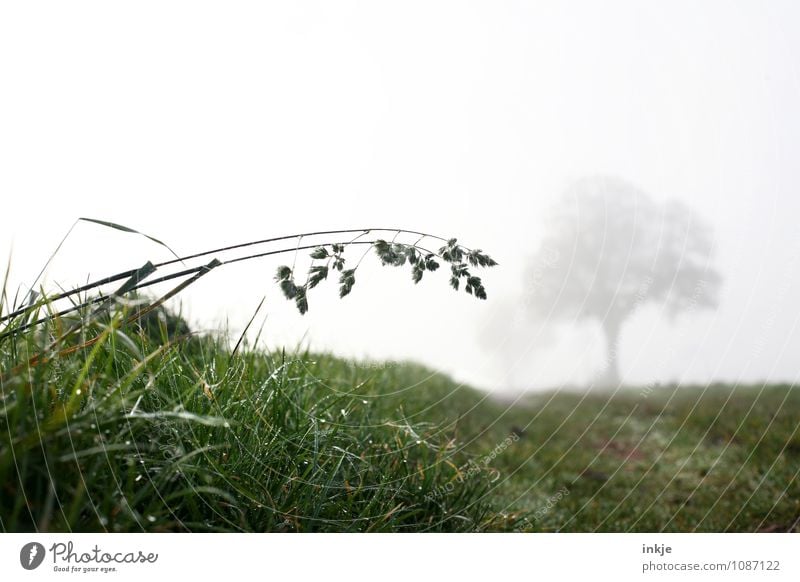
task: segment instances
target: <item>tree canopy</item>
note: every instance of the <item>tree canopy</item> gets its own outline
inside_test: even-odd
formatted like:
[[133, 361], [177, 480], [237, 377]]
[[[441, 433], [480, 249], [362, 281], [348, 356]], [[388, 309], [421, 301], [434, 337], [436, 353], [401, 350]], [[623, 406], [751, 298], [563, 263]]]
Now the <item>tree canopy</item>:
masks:
[[637, 187], [619, 178], [608, 176], [593, 176], [579, 179], [567, 188], [548, 220], [548, 230], [526, 273], [526, 303], [530, 312], [538, 318], [579, 320], [594, 319], [603, 327], [608, 343], [608, 363], [605, 379], [612, 384], [619, 381], [617, 366], [617, 345], [621, 326], [639, 307], [648, 302], [661, 302], [670, 318], [690, 310], [716, 306], [721, 277], [713, 267], [714, 243], [712, 227], [682, 202], [673, 200], [658, 204]]

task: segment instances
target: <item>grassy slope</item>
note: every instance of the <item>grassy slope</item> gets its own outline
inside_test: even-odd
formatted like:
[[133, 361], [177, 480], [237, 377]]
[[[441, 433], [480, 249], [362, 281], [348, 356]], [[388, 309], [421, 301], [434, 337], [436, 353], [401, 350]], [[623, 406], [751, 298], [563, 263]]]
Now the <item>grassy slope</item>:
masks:
[[[451, 383], [413, 366], [377, 369], [322, 356], [271, 354], [244, 351], [232, 358], [228, 349], [210, 338], [192, 338], [167, 347], [132, 329], [110, 332], [110, 328], [94, 322], [77, 337], [57, 345], [60, 350], [100, 334], [101, 340], [83, 349], [31, 365], [27, 361], [50, 342], [32, 332], [0, 344], [0, 487], [0, 525], [5, 531], [40, 530], [180, 531], [185, 530], [268, 531], [454, 531], [495, 529], [485, 485], [475, 480], [442, 499], [430, 496], [439, 484], [453, 480], [464, 454], [455, 449], [454, 426], [436, 426], [426, 420], [432, 400], [450, 397]], [[479, 397], [473, 390], [462, 389], [453, 400], [465, 405]], [[407, 387], [401, 394], [391, 394], [400, 374]], [[55, 321], [51, 338], [64, 332]]]
[[[132, 330], [105, 334], [98, 344], [32, 367], [24, 364], [43, 343], [33, 334], [0, 344], [0, 487], [0, 525], [3, 530], [223, 531], [607, 531], [796, 529], [800, 512], [798, 408], [800, 395], [787, 387], [750, 388], [660, 389], [648, 395], [629, 390], [618, 395], [536, 395], [511, 408], [417, 366], [399, 363], [353, 363], [327, 356], [268, 354], [246, 351], [231, 358], [228, 349], [210, 339], [192, 339], [165, 348]], [[83, 331], [89, 337], [104, 330], [103, 326]]]

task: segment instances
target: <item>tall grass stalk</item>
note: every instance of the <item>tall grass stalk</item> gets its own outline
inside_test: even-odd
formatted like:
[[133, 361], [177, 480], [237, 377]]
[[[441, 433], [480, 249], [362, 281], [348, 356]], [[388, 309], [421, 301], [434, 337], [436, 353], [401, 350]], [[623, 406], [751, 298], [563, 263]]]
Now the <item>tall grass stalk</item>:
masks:
[[[383, 265], [411, 265], [416, 283], [435, 257], [455, 265], [490, 266], [495, 263], [480, 251], [471, 251], [450, 239], [435, 253], [422, 248], [420, 240], [439, 237], [389, 228], [397, 237], [405, 233], [421, 237], [411, 244], [380, 239], [360, 240], [374, 228], [272, 238], [146, 264], [49, 297], [29, 294], [22, 304], [9, 304], [5, 285], [0, 299], [0, 529], [5, 531], [475, 531], [496, 526], [486, 495], [488, 484], [480, 480], [461, 485], [450, 496], [435, 497], [430, 494], [458, 477], [459, 451], [454, 426], [408, 420], [441, 396], [442, 383], [426, 371], [409, 366], [404, 381], [403, 399], [390, 395], [399, 388], [390, 370], [364, 378], [354, 371], [352, 362], [298, 351], [269, 353], [252, 348], [243, 335], [232, 351], [220, 337], [170, 333], [164, 323], [155, 330], [143, 323], [145, 316], [164, 309], [165, 302], [211, 271], [232, 263], [313, 248], [311, 261], [324, 261], [340, 274], [357, 270], [344, 268], [344, 253], [353, 244], [375, 249]], [[295, 245], [214, 260], [192, 268], [185, 263], [202, 257], [295, 238]], [[278, 280], [288, 299], [294, 299], [322, 281], [320, 268], [312, 272], [317, 279], [296, 282], [294, 273]], [[153, 300], [141, 302], [141, 289], [177, 279], [180, 283]], [[309, 236], [360, 233], [355, 239], [301, 244]], [[479, 296], [480, 282], [459, 276]], [[177, 262], [187, 267], [151, 278]], [[110, 293], [102, 289], [112, 283], [123, 283]], [[97, 220], [108, 227], [136, 231]], [[285, 293], [290, 279], [295, 295]]]

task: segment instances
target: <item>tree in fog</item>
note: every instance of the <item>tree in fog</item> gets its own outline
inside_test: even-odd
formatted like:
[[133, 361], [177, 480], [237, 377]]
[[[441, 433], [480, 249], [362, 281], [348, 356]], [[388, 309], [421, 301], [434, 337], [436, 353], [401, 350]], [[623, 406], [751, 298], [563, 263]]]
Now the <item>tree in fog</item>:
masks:
[[526, 273], [526, 305], [535, 317], [547, 320], [596, 320], [604, 331], [607, 353], [602, 383], [615, 386], [619, 384], [618, 349], [620, 334], [626, 320], [642, 305], [649, 302], [662, 303], [671, 319], [680, 313], [716, 306], [721, 277], [712, 267], [713, 244], [712, 229], [679, 200], [657, 204], [638, 188], [620, 179], [607, 176], [595, 176], [578, 180], [567, 189], [547, 222], [547, 232]]

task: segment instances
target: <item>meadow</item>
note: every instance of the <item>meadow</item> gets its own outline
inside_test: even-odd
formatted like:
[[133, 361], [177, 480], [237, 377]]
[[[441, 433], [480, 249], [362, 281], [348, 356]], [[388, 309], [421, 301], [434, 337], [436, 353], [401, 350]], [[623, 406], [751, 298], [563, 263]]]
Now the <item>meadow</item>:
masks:
[[460, 532], [561, 531], [797, 531], [800, 518], [800, 437], [798, 429], [799, 392], [790, 386], [665, 386], [604, 392], [550, 392], [502, 401], [412, 363], [355, 361], [300, 351], [265, 352], [244, 342], [234, 350], [223, 338], [193, 335], [163, 308], [155, 317], [129, 324], [124, 308], [86, 323], [69, 342], [52, 347], [71, 321], [58, 317], [3, 339], [0, 348], [0, 529], [7, 532], [32, 531]]
[[[166, 302], [213, 269], [238, 262], [293, 252], [292, 264], [278, 267], [275, 282], [302, 315], [309, 309], [309, 292], [330, 277], [337, 277], [341, 298], [352, 290], [360, 263], [373, 250], [383, 266], [408, 268], [415, 285], [445, 264], [451, 288], [485, 300], [486, 291], [477, 270], [498, 264], [485, 253], [433, 235], [394, 229], [356, 229], [276, 237], [224, 247], [133, 269], [54, 295], [9, 296], [4, 283], [0, 306], [0, 528], [7, 532], [188, 531], [281, 532], [798, 531], [800, 520], [800, 392], [792, 386], [629, 386], [617, 390], [555, 391], [502, 400], [411, 362], [359, 361], [300, 350], [265, 351], [247, 332], [257, 313], [235, 342], [221, 334], [194, 334], [179, 313], [168, 310]], [[147, 296], [145, 287], [172, 281], [175, 286], [157, 298]], [[128, 227], [92, 219], [79, 220], [139, 235]], [[354, 265], [345, 249], [366, 249]], [[309, 252], [305, 267], [297, 263], [299, 251]], [[111, 294], [99, 291], [111, 283], [118, 286]], [[430, 251], [431, 240], [444, 246]]]

